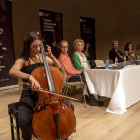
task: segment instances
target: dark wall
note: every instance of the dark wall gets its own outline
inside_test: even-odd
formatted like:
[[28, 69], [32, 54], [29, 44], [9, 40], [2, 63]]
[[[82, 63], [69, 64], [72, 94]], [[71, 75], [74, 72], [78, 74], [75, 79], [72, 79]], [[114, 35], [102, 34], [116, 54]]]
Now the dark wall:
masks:
[[[105, 60], [108, 56], [108, 53], [111, 48], [111, 41], [116, 39], [120, 42], [119, 45], [119, 50], [123, 51], [125, 44], [130, 41], [133, 43], [134, 47], [138, 44], [140, 44], [140, 20], [139, 16], [140, 12], [140, 0], [131, 0], [127, 1], [123, 0], [107, 0], [109, 1], [101, 0], [53, 0], [55, 1], [49, 0], [13, 0], [13, 30], [14, 34], [15, 56], [17, 57], [20, 51], [22, 44], [24, 35], [29, 31], [35, 31], [40, 30], [40, 26], [38, 12], [39, 14], [39, 8], [43, 8], [48, 10], [57, 11], [63, 13], [63, 33], [64, 39], [68, 40], [69, 44], [69, 55], [71, 56], [74, 50], [73, 46], [73, 42], [76, 38], [80, 38], [80, 16], [87, 17], [95, 19], [95, 32], [96, 54], [96, 58]], [[140, 51], [134, 50], [135, 54], [140, 53]]]

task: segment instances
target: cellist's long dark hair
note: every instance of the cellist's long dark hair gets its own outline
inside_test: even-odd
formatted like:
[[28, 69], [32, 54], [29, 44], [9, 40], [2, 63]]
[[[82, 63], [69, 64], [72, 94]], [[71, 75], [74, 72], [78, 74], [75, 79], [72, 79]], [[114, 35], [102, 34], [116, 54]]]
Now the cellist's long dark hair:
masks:
[[25, 35], [24, 39], [21, 53], [19, 57], [20, 58], [27, 60], [28, 60], [28, 59], [30, 55], [30, 44], [35, 40], [41, 40], [41, 38], [37, 33], [33, 32], [29, 32]]

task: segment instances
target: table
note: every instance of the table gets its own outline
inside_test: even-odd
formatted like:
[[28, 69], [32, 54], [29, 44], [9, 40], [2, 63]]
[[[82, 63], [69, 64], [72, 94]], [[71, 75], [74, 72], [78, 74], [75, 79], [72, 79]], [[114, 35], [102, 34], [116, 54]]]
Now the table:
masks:
[[108, 106], [106, 111], [112, 113], [118, 114], [122, 114], [126, 112], [126, 108], [127, 108], [136, 103], [140, 100], [140, 65], [129, 65], [124, 68], [120, 70], [101, 69], [86, 69], [84, 70], [85, 74], [86, 82], [87, 80], [87, 85], [91, 94], [94, 94], [111, 98], [111, 99]]

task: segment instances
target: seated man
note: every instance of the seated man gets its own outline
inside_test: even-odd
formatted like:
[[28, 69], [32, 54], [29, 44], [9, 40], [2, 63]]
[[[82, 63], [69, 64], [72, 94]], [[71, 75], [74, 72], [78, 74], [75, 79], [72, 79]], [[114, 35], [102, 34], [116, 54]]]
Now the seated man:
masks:
[[114, 64], [115, 62], [115, 58], [117, 57], [118, 58], [118, 62], [123, 62], [123, 56], [124, 56], [122, 52], [118, 50], [118, 43], [120, 43], [116, 40], [112, 41], [112, 51], [111, 49], [109, 53], [109, 57], [112, 61], [113, 59]]
[[[68, 42], [64, 40], [63, 39], [60, 43], [60, 47], [61, 53], [58, 59], [62, 67], [65, 71], [68, 77], [68, 82], [70, 82], [81, 81], [80, 76], [69, 76], [71, 75], [75, 75], [79, 74], [78, 75], [80, 74], [82, 79], [82, 82], [86, 83], [85, 76], [83, 75], [83, 71], [79, 71], [73, 67], [72, 63], [70, 59], [70, 58], [67, 53], [68, 51]], [[88, 88], [87, 89], [89, 97], [89, 104], [92, 106], [101, 106], [105, 103], [96, 100], [93, 95], [94, 94], [90, 94]]]

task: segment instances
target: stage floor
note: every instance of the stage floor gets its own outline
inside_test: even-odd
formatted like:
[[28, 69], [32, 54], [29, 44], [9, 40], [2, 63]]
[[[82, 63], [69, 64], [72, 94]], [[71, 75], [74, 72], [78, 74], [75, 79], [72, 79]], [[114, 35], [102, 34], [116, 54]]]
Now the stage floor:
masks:
[[[140, 140], [140, 102], [137, 103], [127, 109], [127, 112], [121, 115], [113, 114], [106, 112], [106, 109], [108, 105], [110, 99], [109, 98], [101, 97], [100, 100], [105, 102], [104, 106], [100, 107], [96, 106], [89, 106], [88, 104], [87, 108], [84, 107], [84, 103], [78, 102], [77, 102], [70, 100], [69, 101], [73, 103], [75, 107], [75, 114], [77, 122], [76, 130], [77, 131], [70, 136], [75, 140]], [[19, 82], [20, 85], [19, 88], [10, 89], [8, 90], [0, 91], [0, 140], [11, 140], [10, 121], [10, 119], [8, 113], [8, 104], [19, 101], [19, 100], [21, 93], [22, 88], [22, 84], [23, 83]]]

